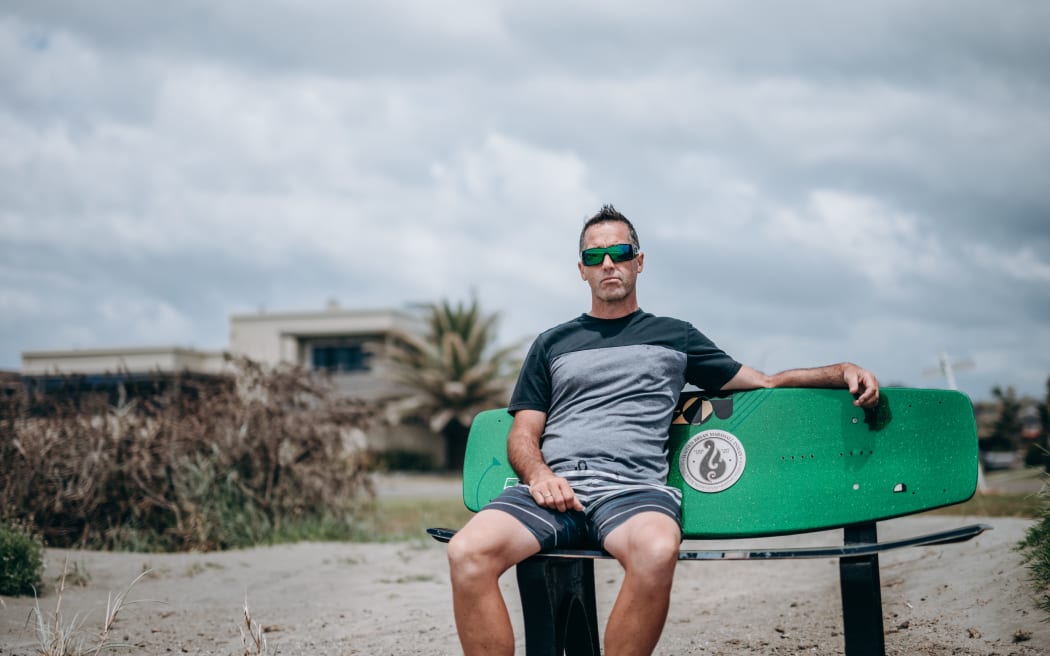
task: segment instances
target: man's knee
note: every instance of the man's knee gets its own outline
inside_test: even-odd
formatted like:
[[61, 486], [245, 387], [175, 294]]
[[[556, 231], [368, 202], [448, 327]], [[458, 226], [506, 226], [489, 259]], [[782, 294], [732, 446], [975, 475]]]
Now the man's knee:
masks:
[[[453, 581], [492, 574], [495, 562], [490, 549], [485, 548], [482, 542], [474, 538], [469, 531], [464, 530], [457, 533], [448, 543], [447, 556]], [[498, 576], [498, 571], [493, 575]]]
[[680, 543], [676, 536], [670, 534], [656, 533], [633, 542], [624, 561], [625, 570], [635, 569], [646, 572], [650, 576], [664, 575], [671, 576], [678, 560]]
[[631, 519], [612, 533], [605, 546], [621, 563], [627, 571], [644, 572], [649, 575], [672, 575], [678, 558], [681, 539], [680, 530], [676, 522], [668, 517], [655, 513], [648, 513]]
[[447, 554], [453, 582], [497, 578], [516, 563], [538, 550], [538, 543], [524, 527], [508, 515], [488, 515], [484, 517], [480, 513], [451, 539], [448, 545]]
[[670, 531], [654, 532], [636, 541], [635, 546], [642, 558], [662, 562], [676, 562], [681, 544], [679, 533]]

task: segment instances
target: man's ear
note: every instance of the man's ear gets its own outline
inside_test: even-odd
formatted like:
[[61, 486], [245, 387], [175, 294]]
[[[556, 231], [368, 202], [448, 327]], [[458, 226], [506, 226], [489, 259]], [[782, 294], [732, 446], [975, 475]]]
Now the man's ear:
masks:
[[577, 262], [578, 269], [582, 280], [586, 281], [586, 276], [584, 272], [584, 267], [582, 263], [583, 262]]
[[636, 272], [641, 273], [644, 267], [644, 253], [639, 253], [635, 259], [636, 263]]

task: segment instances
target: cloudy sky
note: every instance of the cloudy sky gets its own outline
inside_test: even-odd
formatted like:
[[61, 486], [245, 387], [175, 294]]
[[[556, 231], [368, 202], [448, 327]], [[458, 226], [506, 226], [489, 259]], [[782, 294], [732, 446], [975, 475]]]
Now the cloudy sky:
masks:
[[767, 371], [850, 359], [874, 369], [884, 383], [943, 388], [945, 378], [925, 375], [943, 353], [974, 365], [957, 373], [959, 388], [982, 400], [997, 383], [1043, 398], [1050, 369], [1050, 5], [1044, 2], [920, 1], [751, 3], [586, 1], [186, 0], [181, 2], [12, 0], [0, 8], [0, 369], [19, 369], [21, 351], [163, 344], [223, 349], [231, 313], [322, 308], [332, 298], [346, 307], [390, 307], [477, 295], [486, 311], [500, 312], [503, 340], [523, 339], [589, 308], [588, 291], [575, 269], [579, 226], [605, 202], [635, 220], [647, 260], [638, 288], [643, 309], [690, 320], [736, 358]]

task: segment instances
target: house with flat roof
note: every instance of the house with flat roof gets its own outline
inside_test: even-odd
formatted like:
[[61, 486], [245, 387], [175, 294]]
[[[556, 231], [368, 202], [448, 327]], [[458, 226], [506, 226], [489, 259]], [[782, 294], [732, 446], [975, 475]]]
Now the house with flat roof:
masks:
[[381, 357], [374, 354], [371, 347], [387, 343], [401, 334], [420, 334], [424, 329], [420, 316], [415, 311], [389, 310], [347, 310], [331, 302], [325, 310], [317, 311], [239, 314], [230, 317], [230, 353], [270, 365], [285, 363], [295, 364], [311, 370], [329, 372], [340, 389], [359, 398], [371, 399], [387, 397], [407, 391], [398, 387]]
[[223, 351], [202, 351], [191, 348], [170, 346], [146, 347], [106, 348], [22, 352], [21, 376], [37, 378], [68, 374], [91, 376], [104, 375], [125, 372], [130, 374], [178, 373], [183, 372], [206, 374], [221, 374], [227, 370]]

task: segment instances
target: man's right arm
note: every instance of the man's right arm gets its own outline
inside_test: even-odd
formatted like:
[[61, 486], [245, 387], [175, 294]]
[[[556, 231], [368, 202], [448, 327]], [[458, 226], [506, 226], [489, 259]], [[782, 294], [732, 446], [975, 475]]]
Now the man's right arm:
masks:
[[846, 387], [856, 398], [854, 405], [873, 408], [879, 401], [879, 383], [874, 374], [852, 363], [844, 362], [837, 364], [812, 368], [786, 370], [770, 376], [745, 365], [741, 366], [737, 374], [720, 388], [725, 391], [784, 387]]
[[540, 447], [540, 440], [546, 424], [546, 413], [540, 411], [523, 409], [516, 412], [508, 437], [507, 445], [508, 459], [510, 465], [518, 475], [521, 482], [527, 484], [534, 499], [539, 505], [557, 509], [563, 512], [570, 508], [582, 510], [582, 505], [576, 497], [568, 481], [555, 475], [544, 461]]

